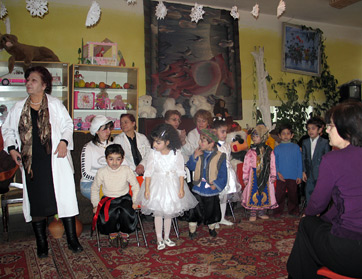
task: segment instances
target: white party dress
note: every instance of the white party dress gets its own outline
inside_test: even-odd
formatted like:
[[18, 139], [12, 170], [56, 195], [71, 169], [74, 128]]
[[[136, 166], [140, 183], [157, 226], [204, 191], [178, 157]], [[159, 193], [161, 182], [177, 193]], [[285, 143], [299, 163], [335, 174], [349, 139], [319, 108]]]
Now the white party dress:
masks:
[[145, 180], [143, 183], [137, 197], [137, 203], [141, 205], [141, 210], [143, 214], [148, 215], [152, 214], [153, 216], [169, 218], [173, 218], [178, 216], [182, 216], [184, 212], [195, 207], [198, 202], [189, 189], [186, 183], [184, 183], [184, 197], [180, 199], [178, 195], [180, 188], [180, 182], [179, 177], [185, 175], [184, 166], [184, 161], [181, 152], [177, 150], [176, 154], [172, 150], [166, 155], [162, 155], [159, 151], [151, 150], [148, 156], [144, 176], [145, 177], [151, 177], [150, 186], [150, 197], [147, 201], [144, 196], [145, 190]]

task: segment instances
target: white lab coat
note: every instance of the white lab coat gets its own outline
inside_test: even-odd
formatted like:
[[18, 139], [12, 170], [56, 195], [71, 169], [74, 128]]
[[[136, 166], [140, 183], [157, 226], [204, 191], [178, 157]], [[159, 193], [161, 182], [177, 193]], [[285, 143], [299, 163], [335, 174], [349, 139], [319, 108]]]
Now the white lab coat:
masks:
[[[61, 218], [74, 216], [79, 214], [75, 188], [73, 162], [69, 151], [73, 149], [73, 122], [64, 106], [59, 99], [58, 99], [47, 94], [51, 128], [52, 152], [52, 170], [54, 189], [57, 206], [58, 216]], [[11, 109], [2, 127], [2, 133], [4, 141], [4, 150], [7, 151], [9, 146], [14, 146], [21, 151], [21, 142], [18, 130], [21, 113], [26, 100], [25, 99], [16, 103]], [[23, 211], [26, 222], [30, 222], [32, 219], [30, 215], [30, 207], [27, 190], [24, 168], [21, 168], [22, 172], [23, 190]], [[61, 139], [68, 140], [67, 152], [67, 156], [63, 158], [59, 158], [54, 153]]]
[[[135, 171], [136, 167], [132, 154], [131, 145], [126, 135], [126, 133], [121, 133], [115, 137], [113, 143], [120, 144], [124, 150], [125, 154], [125, 160], [130, 168], [134, 171]], [[145, 168], [146, 164], [148, 155], [151, 149], [151, 147], [149, 141], [146, 136], [140, 133], [136, 132], [135, 132], [137, 144], [137, 147], [142, 157], [140, 164], [144, 166]]]

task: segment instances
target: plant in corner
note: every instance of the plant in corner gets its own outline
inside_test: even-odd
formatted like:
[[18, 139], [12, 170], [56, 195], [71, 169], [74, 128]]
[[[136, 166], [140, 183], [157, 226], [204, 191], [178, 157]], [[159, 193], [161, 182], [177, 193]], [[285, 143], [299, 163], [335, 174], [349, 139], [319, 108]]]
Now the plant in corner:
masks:
[[[271, 84], [271, 88], [276, 95], [281, 104], [277, 109], [277, 122], [279, 123], [288, 122], [292, 124], [294, 130], [295, 138], [298, 139], [305, 134], [305, 123], [309, 117], [308, 112], [309, 106], [313, 107], [312, 115], [317, 115], [321, 116], [332, 107], [339, 102], [339, 92], [337, 89], [338, 82], [331, 73], [327, 61], [327, 57], [325, 53], [325, 40], [322, 35], [324, 33], [319, 29], [317, 29], [321, 37], [320, 43], [321, 63], [321, 76], [311, 76], [307, 82], [302, 77], [297, 80], [293, 79], [287, 82], [282, 79], [276, 83], [272, 83], [272, 78], [270, 75], [266, 78]], [[314, 93], [317, 92], [323, 92], [325, 96], [325, 101], [321, 104], [317, 102]], [[306, 30], [311, 29], [310, 27], [302, 26], [302, 29]]]

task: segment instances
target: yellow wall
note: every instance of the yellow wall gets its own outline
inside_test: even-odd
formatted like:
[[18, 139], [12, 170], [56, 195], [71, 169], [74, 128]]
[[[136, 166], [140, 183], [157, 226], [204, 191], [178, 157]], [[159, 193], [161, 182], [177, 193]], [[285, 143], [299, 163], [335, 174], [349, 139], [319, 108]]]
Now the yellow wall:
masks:
[[[46, 46], [53, 50], [62, 61], [72, 64], [78, 63], [78, 49], [81, 45], [81, 40], [88, 41], [100, 41], [107, 38], [117, 43], [125, 58], [127, 66], [132, 66], [132, 61], [139, 70], [139, 95], [145, 95], [144, 38], [144, 25], [142, 1], [137, 1], [136, 7], [128, 6], [125, 1], [113, 0], [101, 1], [102, 13], [101, 20], [95, 27], [86, 28], [85, 22], [91, 1], [49, 0], [49, 13], [42, 19], [37, 17], [33, 18], [25, 8], [25, 1], [15, 0], [4, 0], [11, 23], [11, 33], [17, 35], [20, 42], [32, 45]], [[271, 16], [261, 16], [256, 21], [246, 12], [240, 16], [239, 28], [241, 68], [242, 78], [243, 119], [242, 126], [247, 123], [252, 125], [251, 106], [254, 94], [258, 95], [254, 71], [254, 60], [251, 54], [255, 46], [262, 46], [266, 49], [264, 54], [266, 69], [276, 82], [282, 77], [285, 81], [302, 76], [299, 75], [281, 72], [281, 44], [282, 38], [281, 31], [283, 22]], [[326, 52], [331, 71], [341, 84], [353, 79], [362, 78], [362, 40], [352, 34], [361, 34], [361, 29], [341, 27], [307, 22], [297, 22], [305, 25], [321, 29], [326, 39]], [[0, 60], [7, 60], [9, 56], [4, 50], [0, 55]], [[271, 102], [275, 102], [275, 95], [269, 88], [269, 95]], [[0, 32], [5, 34], [5, 27], [3, 22], [0, 26]], [[308, 75], [302, 77], [308, 80]], [[289, 21], [284, 17], [283, 21]]]
[[[82, 37], [85, 45], [87, 41], [99, 42], [106, 38], [118, 44], [118, 49], [121, 50], [126, 62], [126, 67], [131, 67], [133, 62], [139, 69], [139, 79], [140, 77], [139, 90], [140, 94], [145, 94], [144, 43], [144, 25], [143, 16], [131, 13], [125, 13], [118, 10], [102, 9], [102, 14], [101, 19], [96, 26], [86, 28], [85, 23], [89, 6], [66, 5], [55, 3], [49, 3], [49, 13], [42, 18], [35, 17], [31, 17], [29, 12], [25, 8], [25, 0], [14, 4], [5, 3], [8, 10], [11, 26], [11, 33], [18, 37], [19, 42], [26, 44], [40, 46], [45, 46], [54, 51], [61, 61], [73, 64], [78, 63], [78, 48], [81, 48]], [[0, 60], [7, 60], [9, 56], [5, 51], [0, 53]], [[5, 24], [0, 24], [0, 32], [5, 34]]]

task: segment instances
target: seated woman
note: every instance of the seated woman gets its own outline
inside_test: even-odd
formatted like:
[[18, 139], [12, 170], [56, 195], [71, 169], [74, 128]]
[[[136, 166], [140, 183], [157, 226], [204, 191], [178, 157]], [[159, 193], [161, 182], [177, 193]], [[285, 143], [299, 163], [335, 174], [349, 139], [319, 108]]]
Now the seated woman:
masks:
[[175, 128], [178, 132], [180, 136], [181, 142], [183, 144], [187, 143], [186, 142], [186, 131], [184, 130], [179, 130], [178, 127], [180, 126], [181, 122], [181, 114], [179, 111], [175, 110], [167, 110], [165, 114], [165, 123], [168, 124], [169, 124]]
[[120, 144], [124, 150], [125, 154], [124, 158], [128, 166], [138, 175], [143, 175], [144, 171], [144, 167], [146, 163], [147, 156], [151, 148], [150, 144], [146, 136], [140, 133], [136, 132], [136, 120], [133, 114], [122, 114], [120, 118], [122, 133], [114, 138], [114, 143]]
[[[361, 260], [362, 256], [362, 174], [361, 170], [362, 160], [362, 103], [358, 102], [340, 104], [330, 110], [326, 116], [326, 130], [329, 135], [330, 145], [340, 149], [328, 153], [323, 156], [320, 166], [318, 180], [305, 212], [306, 217], [301, 219], [296, 239], [287, 264], [289, 278], [318, 278], [317, 271], [320, 267], [324, 266], [339, 274], [355, 278], [362, 278]], [[319, 216], [328, 206], [332, 198], [333, 203], [325, 215]]]
[[107, 165], [105, 156], [104, 152], [106, 147], [110, 144], [111, 131], [113, 127], [113, 122], [103, 115], [98, 115], [93, 118], [91, 123], [90, 132], [94, 137], [91, 141], [85, 144], [82, 150], [81, 157], [81, 174], [80, 189], [83, 196], [90, 200], [91, 198], [91, 186], [93, 182], [98, 169], [102, 167]]
[[201, 109], [195, 113], [195, 114], [193, 118], [195, 123], [196, 127], [187, 134], [186, 140], [181, 149], [181, 153], [185, 156], [183, 157], [188, 159], [184, 161], [187, 162], [189, 157], [190, 157], [199, 146], [200, 135], [200, 131], [209, 127], [212, 125], [212, 114], [208, 111]]

